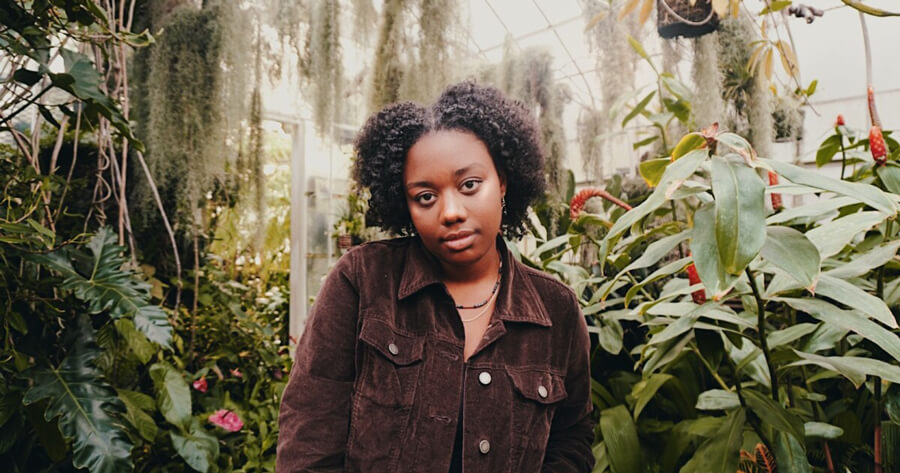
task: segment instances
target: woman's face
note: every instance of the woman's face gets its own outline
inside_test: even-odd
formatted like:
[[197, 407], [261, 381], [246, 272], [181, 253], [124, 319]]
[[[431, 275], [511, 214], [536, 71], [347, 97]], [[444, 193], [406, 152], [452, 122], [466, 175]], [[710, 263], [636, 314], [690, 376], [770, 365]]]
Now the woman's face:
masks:
[[494, 258], [495, 239], [500, 230], [502, 215], [501, 198], [505, 195], [506, 185], [499, 175], [484, 143], [471, 133], [453, 130], [443, 130], [424, 135], [408, 150], [404, 172], [404, 188], [411, 219], [425, 247], [444, 264], [457, 267], [473, 264], [486, 257]]

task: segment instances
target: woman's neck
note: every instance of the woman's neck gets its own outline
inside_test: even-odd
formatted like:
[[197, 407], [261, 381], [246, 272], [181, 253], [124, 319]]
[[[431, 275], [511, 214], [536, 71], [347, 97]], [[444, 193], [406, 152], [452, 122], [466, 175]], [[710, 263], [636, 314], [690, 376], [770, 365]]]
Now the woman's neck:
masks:
[[473, 283], [488, 278], [495, 278], [499, 270], [501, 262], [501, 258], [499, 250], [495, 247], [474, 263], [463, 266], [449, 265], [443, 262], [440, 263], [442, 271], [442, 277], [446, 283], [455, 284]]

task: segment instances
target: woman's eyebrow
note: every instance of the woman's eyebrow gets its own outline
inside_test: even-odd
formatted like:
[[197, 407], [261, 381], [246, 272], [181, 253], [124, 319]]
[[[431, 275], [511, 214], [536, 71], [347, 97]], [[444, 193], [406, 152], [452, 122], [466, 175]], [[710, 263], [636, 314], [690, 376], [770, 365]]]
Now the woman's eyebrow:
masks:
[[457, 177], [468, 173], [476, 169], [484, 167], [479, 163], [474, 163], [472, 164], [459, 169], [454, 172], [454, 176]]

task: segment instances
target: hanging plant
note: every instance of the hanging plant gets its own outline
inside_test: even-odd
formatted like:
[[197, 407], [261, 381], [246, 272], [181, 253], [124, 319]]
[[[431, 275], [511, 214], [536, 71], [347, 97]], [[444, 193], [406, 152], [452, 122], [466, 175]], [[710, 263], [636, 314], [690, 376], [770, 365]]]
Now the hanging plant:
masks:
[[657, 0], [657, 32], [663, 38], [669, 39], [676, 38], [680, 36], [689, 38], [702, 36], [714, 31], [718, 26], [719, 18], [714, 9], [712, 0]]
[[403, 12], [409, 0], [387, 0], [384, 4], [373, 68], [372, 89], [370, 107], [372, 112], [379, 110], [386, 105], [397, 101], [404, 74], [404, 70], [400, 61], [403, 38]]
[[694, 56], [692, 64], [692, 75], [695, 93], [693, 105], [694, 129], [707, 127], [713, 123], [722, 122], [724, 109], [722, 83], [722, 74], [718, 66], [719, 62], [717, 49], [718, 33], [715, 32], [692, 40]]
[[327, 0], [317, 0], [313, 10], [312, 23], [310, 29], [310, 42], [309, 75], [313, 93], [311, 99], [313, 107], [313, 120], [319, 133], [326, 133], [336, 119], [337, 112], [343, 78], [342, 57], [340, 43], [340, 15], [339, 2]]

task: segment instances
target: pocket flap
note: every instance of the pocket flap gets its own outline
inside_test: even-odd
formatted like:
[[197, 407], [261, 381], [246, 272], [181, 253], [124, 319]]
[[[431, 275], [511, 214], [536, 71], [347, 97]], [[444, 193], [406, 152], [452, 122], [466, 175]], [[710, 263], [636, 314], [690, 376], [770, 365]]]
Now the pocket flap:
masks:
[[393, 328], [390, 324], [382, 320], [372, 318], [364, 320], [360, 333], [360, 339], [382, 354], [385, 358], [398, 365], [409, 365], [423, 359], [424, 336], [418, 336], [402, 333]]
[[567, 396], [563, 377], [543, 369], [508, 369], [509, 375], [517, 391], [526, 398], [542, 404], [549, 404], [554, 403], [566, 398]]

